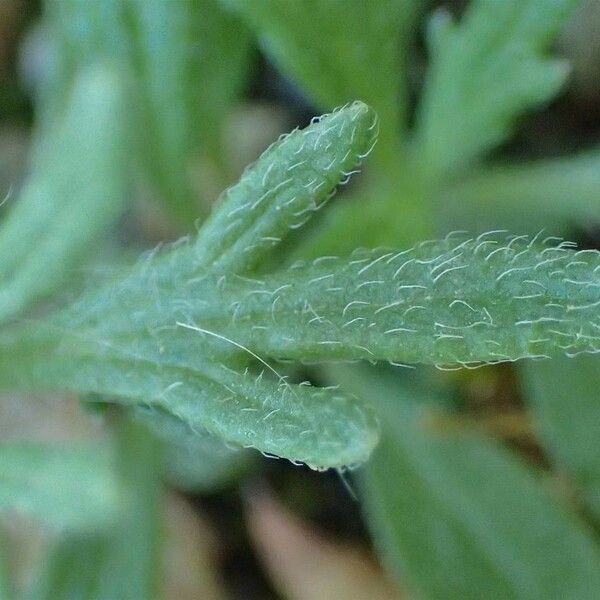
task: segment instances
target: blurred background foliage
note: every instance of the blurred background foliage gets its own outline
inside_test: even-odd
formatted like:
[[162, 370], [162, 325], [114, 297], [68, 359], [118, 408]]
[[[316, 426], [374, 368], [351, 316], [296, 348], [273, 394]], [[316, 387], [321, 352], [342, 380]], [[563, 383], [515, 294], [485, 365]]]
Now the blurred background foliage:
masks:
[[[315, 115], [358, 98], [374, 106], [380, 117], [379, 142], [362, 175], [287, 246], [281, 262], [300, 256], [342, 255], [358, 247], [405, 246], [459, 229], [475, 234], [490, 230], [562, 236], [590, 248], [600, 247], [600, 7], [597, 0], [481, 0], [440, 2], [416, 0], [187, 0], [0, 0], [0, 317], [0, 322], [48, 311], [130, 262], [139, 251], [195, 231], [217, 196], [280, 133], [305, 124]], [[350, 475], [323, 474], [228, 447], [163, 420], [157, 429], [152, 412], [138, 413], [134, 422], [88, 397], [4, 395], [0, 403], [0, 598], [528, 598], [596, 598], [600, 593], [600, 373], [597, 357], [443, 372], [421, 367], [415, 371], [374, 366], [302, 368], [313, 382], [339, 382], [375, 405], [383, 421], [383, 441], [368, 464]]]

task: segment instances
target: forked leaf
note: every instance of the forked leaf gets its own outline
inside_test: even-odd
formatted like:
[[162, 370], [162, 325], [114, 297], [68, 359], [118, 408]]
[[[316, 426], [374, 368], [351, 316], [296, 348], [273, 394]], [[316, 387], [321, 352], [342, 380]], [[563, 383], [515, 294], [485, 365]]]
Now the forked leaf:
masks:
[[462, 168], [507, 137], [516, 119], [523, 112], [551, 99], [564, 83], [568, 70], [564, 61], [546, 58], [545, 53], [556, 32], [576, 5], [578, 0], [473, 0], [458, 26], [453, 23], [449, 14], [442, 10], [435, 13], [431, 20], [429, 34], [431, 61], [418, 118], [417, 137], [420, 147], [419, 159], [423, 161], [426, 172], [435, 179], [452, 173], [456, 168]]
[[127, 178], [126, 135], [126, 119], [122, 81], [116, 73], [100, 65], [82, 71], [75, 84], [64, 115], [47, 130], [47, 136], [39, 141], [32, 172], [22, 191], [21, 196], [0, 227], [0, 322], [16, 316], [41, 296], [51, 293], [62, 284], [72, 270], [98, 239], [99, 235], [120, 216], [125, 204]]
[[56, 444], [11, 443], [0, 446], [0, 510], [18, 512], [40, 519], [54, 527], [89, 531], [108, 524], [114, 519], [123, 498], [115, 470], [114, 456], [108, 448], [90, 444], [84, 445], [61, 446]]
[[382, 443], [364, 469], [361, 487], [367, 518], [384, 561], [393, 573], [417, 595], [435, 600], [494, 598], [518, 599], [575, 598], [593, 597], [600, 584], [600, 554], [591, 534], [574, 515], [566, 510], [529, 468], [494, 441], [473, 435], [450, 433], [436, 428], [435, 421], [441, 410], [440, 403], [412, 383], [403, 384], [389, 372], [346, 368], [336, 373], [338, 378], [376, 405], [383, 422]]
[[[67, 310], [51, 319], [6, 332], [0, 339], [0, 384], [6, 387], [67, 388], [116, 395], [124, 403], [145, 403], [169, 412], [195, 430], [206, 431], [238, 445], [252, 447], [318, 468], [347, 466], [365, 461], [377, 440], [377, 424], [368, 408], [354, 398], [334, 390], [292, 385], [267, 360], [271, 358], [310, 361], [360, 359], [432, 363], [454, 365], [599, 351], [600, 252], [576, 252], [566, 243], [556, 248], [530, 239], [483, 236], [473, 239], [426, 242], [409, 251], [361, 251], [349, 260], [325, 257], [270, 276], [247, 272], [261, 260], [276, 239], [304, 218], [335, 186], [346, 169], [356, 164], [372, 144], [373, 115], [362, 103], [356, 103], [279, 142], [258, 161], [224, 199], [196, 243], [178, 244], [162, 257], [148, 259], [123, 278], [101, 290], [88, 293]], [[290, 155], [303, 158], [296, 179], [289, 176]]]
[[524, 363], [520, 370], [527, 401], [539, 429], [539, 433], [550, 456], [566, 475], [572, 478], [578, 489], [581, 499], [600, 520], [600, 457], [597, 450], [597, 444], [600, 437], [600, 359], [596, 357], [582, 357], [572, 360], [564, 360], [538, 364]]
[[[335, 187], [374, 145], [375, 116], [362, 102], [353, 105], [324, 117], [303, 131], [293, 133], [271, 148], [227, 195], [195, 245], [179, 245], [164, 256], [141, 264], [129, 276], [100, 292], [92, 292], [52, 323], [38, 323], [20, 331], [6, 334], [4, 340], [15, 352], [2, 354], [0, 369], [4, 385], [20, 385], [50, 388], [61, 387], [112, 394], [132, 403], [147, 403], [170, 412], [194, 430], [206, 431], [233, 443], [306, 463], [316, 468], [340, 467], [365, 461], [377, 440], [377, 426], [370, 411], [352, 398], [331, 390], [291, 385], [262, 359], [260, 369], [232, 370], [258, 357], [234, 344], [226, 344], [217, 336], [207, 345], [204, 337], [179, 327], [171, 315], [162, 312], [160, 299], [155, 295], [147, 305], [149, 288], [162, 295], [162, 289], [176, 289], [197, 281], [220, 280], [227, 269], [245, 270], [257, 263], [273, 245], [272, 238], [299, 224], [331, 194]], [[134, 320], [145, 314], [149, 319], [134, 333], [129, 326], [133, 323], [122, 310], [127, 306]], [[297, 174], [291, 180], [287, 168], [296, 164]], [[228, 235], [231, 224], [237, 228], [233, 237]], [[112, 312], [111, 320], [106, 320], [107, 309]]]

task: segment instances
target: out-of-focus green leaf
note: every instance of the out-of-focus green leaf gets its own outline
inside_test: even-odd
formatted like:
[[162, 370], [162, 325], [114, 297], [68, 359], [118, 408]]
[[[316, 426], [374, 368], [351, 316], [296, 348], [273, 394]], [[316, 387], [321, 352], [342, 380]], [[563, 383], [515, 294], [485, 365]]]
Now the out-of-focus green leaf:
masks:
[[417, 121], [418, 156], [426, 173], [434, 180], [454, 173], [506, 138], [520, 113], [551, 99], [564, 83], [568, 70], [565, 62], [548, 58], [544, 55], [556, 32], [576, 5], [578, 0], [473, 0], [458, 25], [454, 24], [449, 14], [443, 10], [436, 12], [430, 21], [429, 38], [431, 61]]
[[121, 213], [125, 204], [127, 176], [126, 108], [121, 79], [114, 71], [98, 66], [84, 70], [77, 79], [64, 114], [38, 143], [30, 176], [21, 192], [21, 196], [2, 224], [0, 231], [0, 321], [16, 316], [38, 298], [54, 291], [64, 282], [85, 253], [90, 251], [99, 236]]
[[52, 545], [47, 556], [43, 558], [37, 575], [25, 596], [33, 600], [77, 600], [84, 598], [92, 600], [136, 599], [159, 598], [161, 570], [160, 552], [161, 544], [160, 510], [161, 506], [160, 474], [161, 454], [160, 446], [144, 427], [132, 423], [122, 426], [118, 451], [120, 475], [124, 492], [116, 519], [109, 527], [91, 534], [73, 534], [57, 539]]
[[51, 543], [51, 547], [47, 550], [31, 585], [21, 596], [28, 600], [72, 600], [102, 598], [97, 591], [102, 587], [99, 579], [105, 575], [101, 568], [106, 558], [105, 554], [107, 543], [98, 533], [94, 534], [71, 534]]
[[14, 596], [9, 575], [7, 561], [6, 562], [7, 556], [3, 537], [0, 537], [0, 600], [11, 600]]
[[417, 594], [433, 599], [525, 598], [532, 599], [593, 597], [600, 586], [600, 554], [590, 535], [573, 515], [569, 514], [527, 468], [496, 443], [475, 436], [446, 434], [433, 424], [441, 406], [411, 384], [399, 385], [397, 377], [382, 371], [374, 373], [344, 368], [336, 377], [375, 403], [380, 412], [384, 430], [382, 442], [363, 472], [361, 491], [366, 503], [366, 513], [377, 544], [391, 570]]
[[109, 449], [98, 445], [64, 445], [23, 443], [3, 444], [0, 448], [0, 510], [12, 510], [38, 518], [57, 528], [84, 529], [94, 529], [109, 522], [115, 516], [119, 503], [123, 500], [115, 472], [115, 457]]
[[246, 451], [227, 446], [222, 440], [203, 432], [191, 429], [188, 425], [164, 411], [155, 410], [149, 407], [137, 407], [134, 413], [135, 417], [147, 425], [153, 433], [163, 441], [165, 446], [166, 478], [173, 485], [179, 489], [196, 492], [212, 492], [233, 482], [249, 467], [253, 455]]
[[357, 98], [371, 105], [380, 116], [382, 124], [380, 152], [392, 153], [404, 118], [407, 104], [404, 67], [406, 51], [415, 28], [415, 21], [422, 3], [418, 0], [380, 0], [368, 2], [357, 0], [298, 0], [294, 2], [282, 2], [278, 0], [256, 0], [252, 2], [241, 0], [226, 0], [241, 12], [256, 33], [267, 53], [298, 82], [319, 107], [327, 110]]
[[538, 364], [524, 363], [521, 367], [524, 389], [545, 446], [557, 463], [579, 486], [583, 500], [600, 519], [600, 456], [597, 449], [600, 438], [600, 360], [593, 356]]
[[368, 180], [367, 184], [349, 192], [345, 198], [333, 203], [317, 221], [316, 226], [303, 236], [298, 247], [294, 249], [292, 256], [300, 258], [316, 258], [320, 256], [348, 256], [358, 247], [375, 248], [382, 247], [407, 248], [425, 239], [432, 239], [436, 230], [436, 221], [432, 216], [433, 204], [424, 191], [416, 174], [419, 170], [408, 167], [406, 162], [398, 162], [398, 170], [390, 172], [388, 178], [379, 177]]
[[584, 224], [600, 221], [600, 151], [594, 150], [578, 155], [551, 159], [511, 166], [498, 166], [481, 169], [449, 186], [443, 193], [442, 210], [456, 215], [456, 220], [464, 225], [466, 219], [474, 218], [484, 219], [497, 225], [499, 221], [521, 223], [525, 220], [540, 227], [552, 222]]
[[47, 7], [53, 29], [58, 38], [55, 95], [60, 96], [60, 87], [68, 86], [69, 77], [78, 67], [91, 59], [108, 61], [117, 65], [123, 73], [132, 79], [133, 96], [137, 110], [134, 116], [143, 163], [163, 202], [188, 229], [203, 209], [190, 178], [194, 158], [198, 158], [202, 146], [223, 172], [221, 141], [223, 121], [244, 84], [250, 48], [249, 34], [239, 20], [223, 11], [216, 0], [172, 2], [168, 0], [118, 2], [114, 0], [66, 0], [61, 2], [48, 2]]
[[135, 63], [140, 82], [140, 102], [146, 110], [144, 122], [140, 124], [144, 132], [144, 147], [150, 160], [149, 167], [165, 202], [188, 228], [197, 218], [200, 206], [190, 185], [191, 160], [198, 155], [199, 142], [203, 143], [215, 161], [222, 161], [221, 135], [222, 123], [244, 83], [250, 44], [249, 34], [239, 21], [223, 12], [216, 0], [205, 0], [201, 2], [181, 2], [136, 0], [128, 6], [133, 22]]

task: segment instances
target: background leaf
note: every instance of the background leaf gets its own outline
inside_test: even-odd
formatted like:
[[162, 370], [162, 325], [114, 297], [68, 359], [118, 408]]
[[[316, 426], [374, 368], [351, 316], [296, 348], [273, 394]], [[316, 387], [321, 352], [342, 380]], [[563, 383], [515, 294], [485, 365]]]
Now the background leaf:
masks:
[[434, 416], [442, 411], [441, 405], [419, 391], [414, 385], [402, 386], [396, 376], [380, 371], [370, 374], [365, 370], [345, 369], [336, 376], [376, 404], [384, 425], [384, 437], [372, 460], [362, 473], [362, 495], [366, 504], [366, 514], [378, 545], [393, 573], [425, 597], [435, 599], [496, 597], [505, 598], [590, 597], [599, 586], [600, 553], [588, 533], [573, 515], [559, 505], [539, 479], [496, 443], [470, 434], [452, 436], [434, 426]]
[[499, 225], [510, 227], [516, 231], [525, 231], [524, 222], [528, 231], [538, 230], [542, 227], [551, 226], [554, 231], [562, 232], [575, 225], [584, 225], [596, 221], [600, 211], [600, 154], [598, 150], [591, 150], [584, 153], [514, 165], [498, 165], [480, 169], [449, 186], [442, 194], [441, 210], [449, 223], [460, 223], [461, 228], [471, 224], [480, 230]]
[[193, 159], [202, 143], [221, 172], [222, 183], [228, 183], [221, 143], [223, 121], [244, 85], [251, 40], [240, 21], [223, 12], [216, 0], [205, 0], [201, 2], [170, 2], [162, 0], [149, 2], [142, 0], [128, 5], [134, 36], [134, 63], [139, 78], [141, 107], [146, 110], [144, 121], [138, 122], [143, 136], [143, 147], [150, 161], [148, 169], [158, 186], [161, 198], [189, 230], [203, 208], [196, 199], [197, 191], [191, 187], [190, 175]]
[[2, 444], [0, 455], [0, 510], [12, 510], [41, 519], [54, 527], [90, 530], [106, 524], [113, 518], [122, 499], [121, 491], [114, 470], [114, 454], [107, 449], [96, 444], [78, 444], [68, 445], [23, 443]]
[[223, 123], [245, 84], [250, 48], [250, 37], [239, 20], [223, 11], [216, 0], [205, 0], [201, 3], [158, 0], [122, 3], [109, 0], [90, 2], [83, 0], [47, 3], [47, 12], [57, 48], [56, 83], [48, 86], [47, 98], [58, 97], [78, 67], [92, 60], [102, 60], [116, 65], [121, 75], [129, 81], [136, 111], [132, 116], [134, 130], [137, 134], [139, 162], [169, 213], [188, 229], [207, 208], [207, 198], [202, 205], [199, 192], [193, 184], [192, 172], [203, 150], [210, 156], [215, 177], [225, 186], [230, 177], [221, 142]]
[[505, 140], [519, 114], [552, 98], [564, 83], [568, 71], [565, 63], [545, 56], [546, 51], [558, 29], [577, 4], [577, 0], [473, 0], [458, 25], [454, 24], [449, 14], [443, 11], [436, 12], [430, 21], [429, 30], [430, 63], [417, 121], [417, 134], [419, 159], [429, 177], [435, 181], [444, 176], [453, 175], [492, 147]]
[[324, 2], [316, 0], [302, 0], [294, 2], [280, 2], [276, 0], [260, 0], [250, 3], [237, 0], [227, 0], [243, 15], [258, 37], [268, 55], [305, 90], [318, 107], [327, 111], [357, 98], [373, 107], [382, 121], [382, 142], [377, 153], [392, 153], [397, 144], [397, 136], [402, 126], [407, 106], [405, 55], [421, 4], [420, 0], [379, 0], [367, 3], [357, 1], [331, 0]]
[[0, 322], [16, 316], [41, 296], [49, 294], [61, 286], [74, 268], [93, 247], [102, 232], [111, 226], [124, 209], [127, 181], [126, 107], [122, 81], [114, 71], [98, 66], [83, 71], [76, 81], [65, 113], [44, 138], [38, 141], [31, 174], [21, 193], [21, 197], [0, 227], [0, 279], [2, 286], [0, 293]]
[[600, 432], [600, 363], [597, 357], [582, 357], [571, 360], [562, 360], [549, 363], [523, 363], [520, 369], [524, 390], [542, 439], [551, 456], [567, 477], [572, 477], [581, 492], [581, 499], [600, 519], [600, 460], [596, 447]]
[[213, 492], [233, 483], [247, 471], [255, 458], [252, 453], [228, 446], [220, 439], [205, 432], [191, 429], [187, 424], [164, 411], [158, 411], [148, 407], [137, 407], [134, 411], [135, 418], [142, 421], [165, 445], [166, 478], [177, 489], [198, 493]]
[[161, 492], [159, 481], [160, 473], [161, 447], [142, 425], [126, 422], [121, 428], [117, 453], [119, 473], [124, 492], [115, 521], [102, 530], [86, 534], [69, 534], [55, 540], [42, 560], [37, 574], [25, 596], [34, 600], [76, 599], [153, 598], [158, 597], [160, 581], [160, 552], [162, 535], [160, 526]]

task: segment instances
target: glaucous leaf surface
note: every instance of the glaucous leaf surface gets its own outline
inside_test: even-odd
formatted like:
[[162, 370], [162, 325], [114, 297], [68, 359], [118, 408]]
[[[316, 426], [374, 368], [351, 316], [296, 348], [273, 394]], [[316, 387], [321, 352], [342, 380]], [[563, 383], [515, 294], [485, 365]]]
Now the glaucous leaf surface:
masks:
[[[258, 370], [247, 363], [259, 358], [249, 350], [213, 335], [208, 345], [203, 337], [180, 326], [160, 309], [162, 305], [151, 290], [173, 289], [209, 278], [220, 285], [231, 277], [232, 268], [239, 274], [256, 265], [284, 232], [303, 223], [351, 172], [373, 146], [376, 119], [372, 111], [363, 103], [354, 103], [277, 142], [242, 178], [239, 184], [227, 192], [195, 244], [180, 244], [161, 257], [141, 262], [129, 275], [99, 293], [91, 292], [66, 313], [49, 322], [32, 324], [28, 332], [6, 333], [18, 346], [10, 362], [6, 353], [0, 362], [4, 383], [49, 388], [66, 386], [79, 391], [94, 391], [120, 397], [128, 402], [150, 404], [166, 410], [195, 430], [207, 431], [233, 443], [307, 463], [316, 468], [343, 466], [364, 461], [377, 441], [377, 426], [369, 410], [351, 397], [331, 390], [291, 384], [262, 358]], [[133, 333], [122, 310], [140, 303], [129, 316], [135, 320], [145, 313], [149, 320]], [[193, 297], [192, 305], [206, 301]]]
[[354, 398], [331, 389], [291, 384], [266, 360], [279, 359], [309, 361], [362, 359], [428, 363], [453, 366], [599, 351], [600, 252], [574, 251], [568, 243], [552, 246], [553, 241], [489, 235], [424, 243], [407, 251], [361, 251], [349, 259], [325, 257], [271, 275], [251, 271], [288, 229], [300, 226], [372, 147], [373, 113], [358, 101], [279, 141], [227, 192], [195, 242], [185, 241], [161, 257], [150, 258], [105, 289], [84, 295], [72, 308], [50, 320], [5, 333], [0, 342], [8, 350], [0, 360], [0, 380], [7, 386], [62, 387], [114, 395], [129, 403], [147, 403], [168, 412], [194, 429], [205, 430], [237, 445], [252, 447], [319, 468], [353, 465], [365, 461], [377, 440], [377, 425], [368, 408]]

